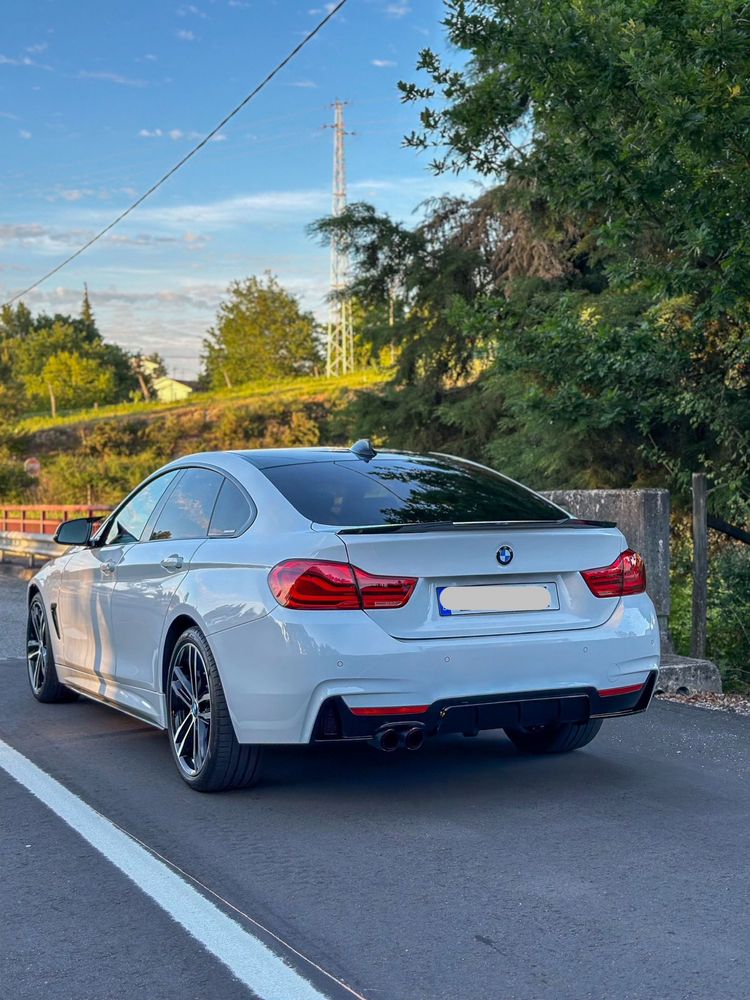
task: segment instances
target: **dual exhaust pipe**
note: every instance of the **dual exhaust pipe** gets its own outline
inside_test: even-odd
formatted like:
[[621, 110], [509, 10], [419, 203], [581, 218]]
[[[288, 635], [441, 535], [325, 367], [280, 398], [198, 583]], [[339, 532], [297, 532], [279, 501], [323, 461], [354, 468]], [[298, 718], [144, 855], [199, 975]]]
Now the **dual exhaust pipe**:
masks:
[[371, 740], [371, 744], [383, 752], [392, 752], [398, 749], [417, 750], [423, 746], [425, 735], [423, 726], [408, 725], [403, 727], [386, 726], [376, 732]]

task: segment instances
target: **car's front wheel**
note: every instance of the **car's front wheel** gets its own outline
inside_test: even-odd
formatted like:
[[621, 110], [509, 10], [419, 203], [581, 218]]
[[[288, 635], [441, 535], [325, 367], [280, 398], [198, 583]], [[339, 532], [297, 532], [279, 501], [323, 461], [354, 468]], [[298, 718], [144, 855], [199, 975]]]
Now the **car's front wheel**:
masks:
[[250, 786], [258, 780], [260, 751], [257, 746], [238, 743], [231, 720], [215, 661], [204, 636], [196, 626], [182, 634], [172, 652], [167, 679], [166, 694], [169, 733], [172, 754], [182, 778], [195, 790], [207, 792]]
[[517, 749], [523, 753], [536, 754], [565, 753], [581, 748], [591, 742], [600, 730], [602, 723], [602, 719], [595, 719], [582, 723], [563, 723], [555, 725], [513, 729], [506, 729], [506, 734]]
[[45, 703], [63, 702], [76, 700], [78, 695], [61, 683], [58, 679], [53, 652], [51, 647], [47, 617], [43, 601], [37, 592], [30, 601], [27, 622], [27, 666], [29, 682], [34, 696], [38, 701]]

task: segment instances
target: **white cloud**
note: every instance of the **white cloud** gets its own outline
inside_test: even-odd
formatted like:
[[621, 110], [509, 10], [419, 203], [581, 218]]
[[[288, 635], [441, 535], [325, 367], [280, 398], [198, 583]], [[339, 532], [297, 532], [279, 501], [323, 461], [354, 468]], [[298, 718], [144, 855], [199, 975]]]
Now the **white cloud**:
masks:
[[0, 118], [14, 121], [18, 120], [18, 116], [8, 112], [0, 112]]
[[191, 30], [181, 29], [176, 32], [176, 37], [181, 40], [186, 41], [191, 41], [195, 40], [195, 35]]
[[153, 226], [163, 225], [169, 228], [199, 227], [203, 229], [223, 229], [245, 224], [282, 221], [286, 218], [294, 219], [300, 216], [313, 218], [330, 210], [330, 193], [326, 188], [308, 190], [270, 191], [232, 197], [205, 203], [192, 203], [168, 206], [143, 206], [139, 216]]
[[69, 202], [75, 202], [87, 197], [94, 195], [96, 193], [91, 189], [68, 189], [60, 191], [60, 197]]
[[25, 51], [31, 53], [39, 53], [45, 51], [48, 47], [48, 43], [44, 42], [45, 43], [37, 43], [27, 47]]
[[401, 18], [411, 13], [410, 3], [403, 2], [394, 2], [387, 5], [384, 12], [390, 17], [397, 18]]
[[390, 60], [386, 59], [374, 59], [370, 61], [372, 66], [379, 68], [384, 68], [393, 67], [396, 65], [395, 61]]
[[130, 78], [117, 73], [105, 71], [92, 71], [80, 70], [77, 75], [77, 78], [82, 79], [100, 80], [114, 83], [120, 85], [135, 87], [148, 87], [148, 82], [141, 79]]
[[0, 65], [14, 66], [33, 67], [49, 71], [53, 68], [48, 65], [39, 63], [28, 56], [23, 56], [15, 58], [0, 54]]
[[285, 85], [291, 87], [303, 89], [318, 89], [318, 84], [313, 81], [309, 80], [302, 80], [300, 81], [287, 82]]
[[199, 8], [193, 4], [185, 4], [177, 9], [177, 15], [183, 17], [192, 15], [204, 19], [208, 16]]
[[[205, 134], [194, 130], [185, 131], [176, 127], [167, 129], [157, 128], [151, 129], [143, 128], [139, 130], [138, 136], [144, 138], [169, 138], [175, 141], [186, 139], [190, 140], [203, 138]], [[227, 136], [222, 133], [218, 133], [209, 141], [216, 142], [223, 142], [227, 140]]]
[[25, 129], [20, 129], [18, 133], [21, 139], [26, 140], [30, 140], [32, 137], [32, 133]]
[[44, 252], [60, 253], [61, 248], [66, 248], [81, 242], [91, 235], [90, 231], [79, 229], [54, 229], [34, 223], [30, 224], [0, 224], [0, 246], [20, 245]]

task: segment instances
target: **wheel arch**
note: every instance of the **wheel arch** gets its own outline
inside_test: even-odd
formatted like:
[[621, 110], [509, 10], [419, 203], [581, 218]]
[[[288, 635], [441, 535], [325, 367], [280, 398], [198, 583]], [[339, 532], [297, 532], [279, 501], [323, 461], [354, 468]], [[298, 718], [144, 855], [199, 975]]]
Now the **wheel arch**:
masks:
[[194, 627], [202, 628], [195, 618], [184, 612], [177, 615], [168, 627], [163, 643], [161, 667], [161, 692], [166, 694], [167, 678], [170, 661], [175, 647], [181, 635], [187, 630]]

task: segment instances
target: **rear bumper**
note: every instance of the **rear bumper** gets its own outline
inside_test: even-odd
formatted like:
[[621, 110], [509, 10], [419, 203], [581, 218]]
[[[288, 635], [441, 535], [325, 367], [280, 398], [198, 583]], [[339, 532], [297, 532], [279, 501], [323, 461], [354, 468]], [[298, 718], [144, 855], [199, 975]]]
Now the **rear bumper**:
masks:
[[362, 741], [371, 739], [377, 731], [389, 726], [423, 728], [426, 736], [460, 733], [473, 736], [482, 731], [497, 729], [511, 729], [571, 722], [582, 723], [592, 719], [601, 719], [635, 714], [646, 711], [652, 699], [659, 671], [652, 670], [639, 690], [617, 694], [605, 695], [591, 687], [487, 695], [469, 698], [450, 698], [437, 701], [427, 707], [427, 711], [413, 714], [383, 714], [363, 716], [355, 714], [340, 697], [331, 698], [322, 703], [313, 731], [312, 741], [317, 743]]
[[[458, 706], [548, 700], [563, 701], [570, 694], [588, 698], [588, 713], [596, 711], [597, 691], [644, 684], [659, 664], [659, 636], [655, 612], [647, 594], [624, 597], [608, 621], [597, 627], [556, 632], [408, 641], [392, 638], [362, 611], [310, 612], [277, 608], [261, 619], [209, 634], [237, 737], [241, 743], [307, 743], [313, 740], [322, 705], [338, 697], [349, 711], [385, 706], [431, 706], [430, 723], [448, 705], [445, 720], [457, 718]], [[603, 710], [611, 714], [634, 707], [610, 701]]]

